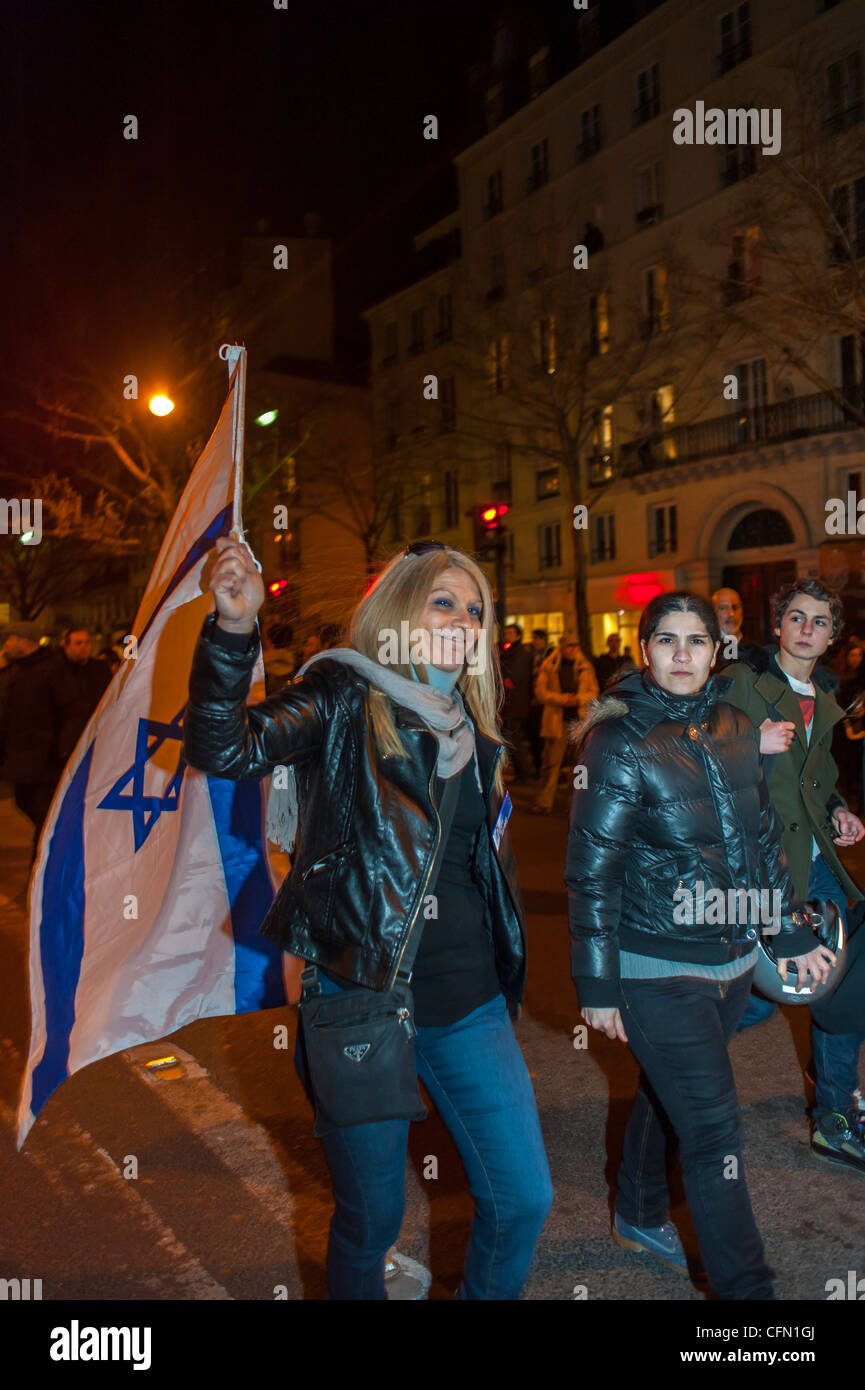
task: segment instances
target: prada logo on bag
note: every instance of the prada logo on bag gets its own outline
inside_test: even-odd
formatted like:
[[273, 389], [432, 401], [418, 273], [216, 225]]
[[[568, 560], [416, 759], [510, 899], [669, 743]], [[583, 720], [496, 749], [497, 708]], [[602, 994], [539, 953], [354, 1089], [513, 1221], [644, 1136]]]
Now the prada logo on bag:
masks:
[[371, 1042], [346, 1045], [343, 1049], [344, 1054], [351, 1060], [359, 1063], [370, 1049]]

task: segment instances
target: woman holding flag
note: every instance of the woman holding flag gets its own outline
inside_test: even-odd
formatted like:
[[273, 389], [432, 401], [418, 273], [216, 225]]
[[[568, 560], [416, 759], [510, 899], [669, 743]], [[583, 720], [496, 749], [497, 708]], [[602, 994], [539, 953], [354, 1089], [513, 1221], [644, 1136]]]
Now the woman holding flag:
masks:
[[195, 769], [231, 779], [260, 778], [289, 768], [295, 776], [299, 833], [291, 868], [260, 930], [306, 964], [296, 1063], [312, 1100], [333, 1180], [335, 1203], [327, 1259], [329, 1298], [383, 1300], [385, 1255], [397, 1239], [403, 1215], [408, 1124], [425, 1114], [416, 1088], [419, 1076], [459, 1147], [475, 1202], [474, 1224], [458, 1299], [518, 1299], [553, 1195], [532, 1085], [513, 1031], [525, 984], [525, 917], [506, 823], [510, 807], [499, 766], [504, 749], [495, 720], [502, 690], [493, 643], [493, 606], [487, 579], [469, 556], [435, 542], [416, 542], [390, 561], [352, 615], [347, 646], [323, 651], [306, 662], [295, 682], [256, 706], [245, 705], [259, 642], [256, 617], [265, 596], [259, 571], [245, 544], [221, 537], [210, 585], [217, 609], [205, 621], [193, 662], [184, 731], [185, 756]]

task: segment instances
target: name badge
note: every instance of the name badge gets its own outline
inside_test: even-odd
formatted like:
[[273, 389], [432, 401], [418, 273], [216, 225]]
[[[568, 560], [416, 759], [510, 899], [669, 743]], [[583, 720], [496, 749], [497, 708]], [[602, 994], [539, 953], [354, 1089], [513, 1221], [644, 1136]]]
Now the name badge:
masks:
[[497, 853], [512, 810], [512, 804], [509, 792], [506, 791], [492, 834], [492, 842]]

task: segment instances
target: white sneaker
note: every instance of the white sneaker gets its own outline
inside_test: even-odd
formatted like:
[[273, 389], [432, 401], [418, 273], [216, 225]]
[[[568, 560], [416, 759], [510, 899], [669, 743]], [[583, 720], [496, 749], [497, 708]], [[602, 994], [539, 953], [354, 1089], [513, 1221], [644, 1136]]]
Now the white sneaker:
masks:
[[396, 1249], [391, 1249], [385, 1259], [384, 1275], [387, 1300], [418, 1301], [426, 1299], [431, 1283], [431, 1272], [420, 1263], [399, 1253]]

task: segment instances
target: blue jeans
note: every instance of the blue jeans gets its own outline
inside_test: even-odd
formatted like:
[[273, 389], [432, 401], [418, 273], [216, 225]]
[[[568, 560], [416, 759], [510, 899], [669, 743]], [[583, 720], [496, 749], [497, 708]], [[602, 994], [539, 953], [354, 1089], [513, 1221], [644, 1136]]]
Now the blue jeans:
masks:
[[[852, 1093], [858, 1088], [858, 1072], [859, 1056], [865, 1033], [831, 1034], [823, 1031], [812, 1019], [811, 1027], [816, 1083], [816, 1111], [818, 1115], [833, 1112], [846, 1114], [857, 1106]], [[832, 901], [837, 905], [846, 923], [847, 901], [843, 888], [826, 864], [820, 853], [812, 861], [807, 896]], [[775, 1004], [753, 992], [738, 1030], [763, 1021], [775, 1011]]]
[[622, 1017], [630, 1048], [641, 1068], [639, 1091], [626, 1131], [615, 1206], [624, 1221], [639, 1227], [659, 1227], [669, 1218], [667, 1166], [678, 1138], [683, 1181], [705, 1271], [712, 1288], [721, 1299], [742, 1300], [773, 1299], [773, 1272], [767, 1265], [762, 1241], [752, 1210], [744, 1174], [742, 1121], [727, 1045], [745, 1008], [752, 971], [725, 984], [683, 975], [657, 979], [621, 979], [620, 986], [624, 1004]]
[[[500, 994], [452, 1025], [418, 1028], [415, 1046], [418, 1074], [460, 1151], [476, 1206], [459, 1298], [469, 1300], [517, 1300], [522, 1292], [538, 1239], [552, 1204], [553, 1190], [532, 1084], [509, 1017], [504, 996]], [[384, 1121], [336, 1129], [322, 1139], [332, 1177], [335, 1203], [327, 1255], [328, 1297], [341, 1300], [385, 1300], [384, 1257], [398, 1238], [404, 1212], [408, 1121]], [[294, 1063], [306, 1086], [300, 1027]], [[338, 992], [341, 987], [318, 972], [324, 994]]]

